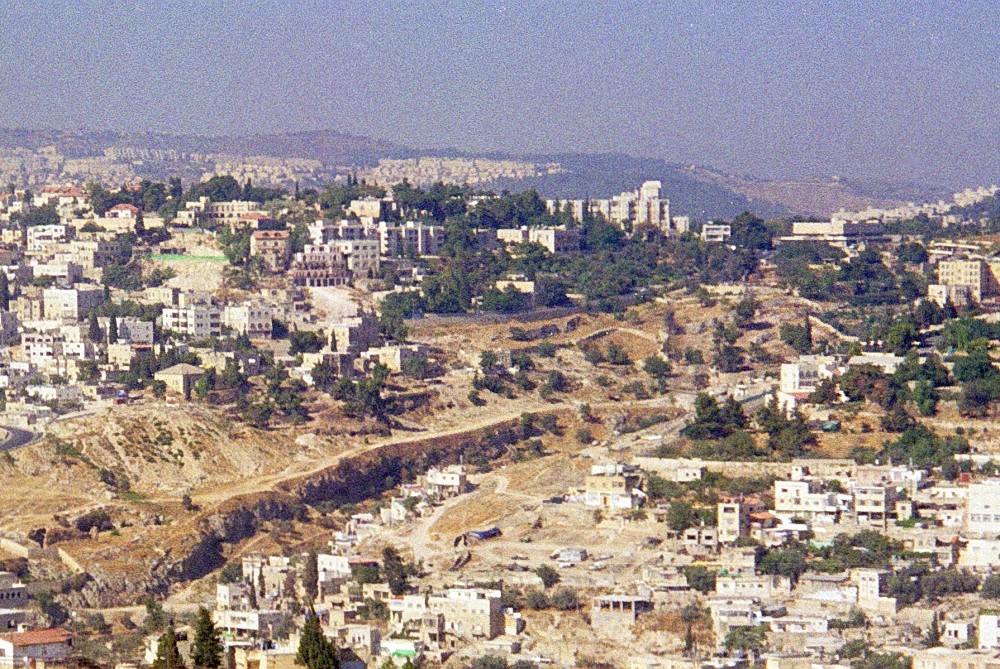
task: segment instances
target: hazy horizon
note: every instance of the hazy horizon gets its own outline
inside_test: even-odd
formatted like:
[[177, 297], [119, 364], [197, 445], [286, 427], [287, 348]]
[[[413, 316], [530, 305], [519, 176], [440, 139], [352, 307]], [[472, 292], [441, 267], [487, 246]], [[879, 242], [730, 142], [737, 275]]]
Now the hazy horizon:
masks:
[[787, 3], [707, 9], [692, 1], [583, 4], [518, 2], [479, 7], [471, 4], [301, 3], [293, 9], [265, 1], [247, 9], [233, 3], [154, 2], [147, 6], [27, 4], [0, 0], [0, 90], [0, 126], [164, 132], [175, 134], [242, 135], [328, 129], [395, 142], [415, 148], [512, 153], [618, 153], [712, 166], [735, 173], [767, 177], [832, 176], [960, 186], [991, 183], [1000, 175], [1000, 73], [1000, 44], [993, 38], [990, 6], [833, 2], [822, 7]]

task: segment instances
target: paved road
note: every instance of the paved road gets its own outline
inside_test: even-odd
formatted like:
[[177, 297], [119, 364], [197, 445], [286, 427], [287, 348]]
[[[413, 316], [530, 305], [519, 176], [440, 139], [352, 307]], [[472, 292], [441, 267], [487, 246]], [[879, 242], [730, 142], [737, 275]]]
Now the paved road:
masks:
[[8, 426], [0, 426], [0, 427], [8, 432], [8, 437], [0, 445], [0, 451], [12, 450], [27, 445], [36, 439], [38, 435], [32, 432]]

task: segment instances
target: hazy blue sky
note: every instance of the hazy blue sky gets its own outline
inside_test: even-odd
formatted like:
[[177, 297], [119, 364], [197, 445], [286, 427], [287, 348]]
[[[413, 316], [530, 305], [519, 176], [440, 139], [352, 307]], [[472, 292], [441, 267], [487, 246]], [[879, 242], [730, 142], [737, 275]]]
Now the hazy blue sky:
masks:
[[367, 2], [138, 3], [133, 7], [76, 0], [46, 3], [0, 1], [0, 126], [88, 127], [216, 134], [327, 128], [397, 140], [415, 146], [524, 152], [611, 151], [712, 165], [751, 175], [862, 175], [956, 184], [995, 181], [1000, 173], [1000, 15], [996, 2], [650, 2], [371, 3]]

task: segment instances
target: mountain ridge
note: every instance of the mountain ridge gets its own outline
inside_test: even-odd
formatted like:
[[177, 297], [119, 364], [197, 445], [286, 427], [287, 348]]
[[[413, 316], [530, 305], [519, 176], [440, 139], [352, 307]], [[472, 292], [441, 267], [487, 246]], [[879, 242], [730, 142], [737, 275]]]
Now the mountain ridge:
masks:
[[[210, 135], [112, 131], [83, 128], [67, 129], [0, 128], [0, 149], [41, 152], [52, 146], [66, 159], [108, 159], [108, 155], [130, 154], [137, 176], [161, 177], [173, 168], [187, 179], [200, 178], [208, 168], [194, 161], [209, 155], [217, 159], [261, 158], [322, 163], [325, 170], [316, 175], [317, 180], [353, 169], [373, 167], [385, 159], [445, 158], [526, 161], [561, 164], [563, 172], [525, 178], [496, 178], [481, 185], [489, 188], [519, 190], [534, 186], [544, 197], [608, 197], [634, 188], [645, 180], [660, 180], [677, 213], [702, 218], [729, 218], [747, 209], [767, 218], [794, 214], [825, 215], [842, 208], [861, 209], [871, 206], [893, 206], [903, 202], [933, 200], [947, 194], [946, 188], [851, 179], [805, 177], [793, 180], [771, 180], [729, 173], [713, 167], [676, 163], [659, 158], [634, 157], [623, 153], [596, 153], [568, 152], [551, 154], [498, 152], [473, 153], [451, 148], [424, 150], [391, 141], [327, 129], [244, 135]], [[150, 165], [161, 158], [168, 161], [156, 171]]]

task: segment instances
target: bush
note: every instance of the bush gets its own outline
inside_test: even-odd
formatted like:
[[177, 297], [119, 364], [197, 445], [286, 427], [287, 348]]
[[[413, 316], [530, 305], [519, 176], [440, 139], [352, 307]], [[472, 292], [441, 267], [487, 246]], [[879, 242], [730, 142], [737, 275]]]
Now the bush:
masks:
[[608, 346], [606, 356], [609, 362], [613, 365], [623, 366], [631, 364], [631, 361], [626, 351], [618, 344], [613, 343]]
[[578, 608], [580, 604], [579, 599], [575, 590], [565, 587], [561, 587], [549, 597], [551, 606], [559, 610], [564, 611], [574, 610]]
[[980, 597], [988, 599], [1000, 599], [1000, 574], [993, 574], [986, 577], [983, 581], [981, 586]]
[[576, 432], [576, 438], [579, 443], [584, 444], [590, 444], [593, 440], [593, 436], [589, 428], [584, 427], [580, 427]]
[[543, 610], [549, 608], [549, 603], [548, 598], [544, 592], [540, 590], [529, 590], [525, 595], [525, 603], [528, 608], [535, 610]]
[[548, 565], [541, 565], [534, 570], [534, 573], [541, 579], [543, 586], [547, 589], [559, 583], [561, 579], [560, 575], [555, 569]]

